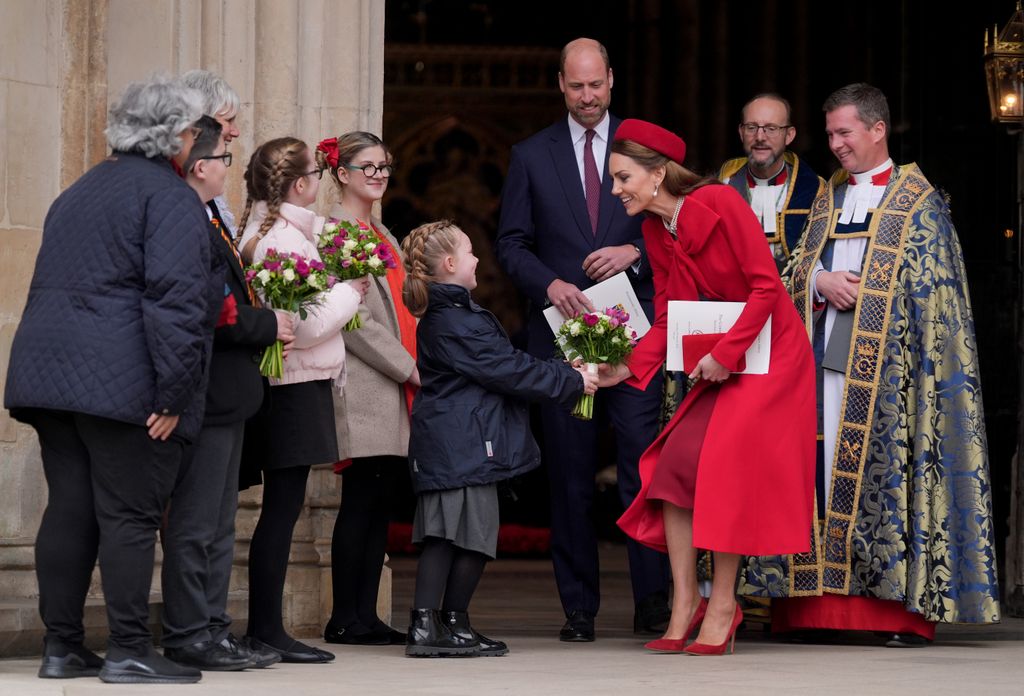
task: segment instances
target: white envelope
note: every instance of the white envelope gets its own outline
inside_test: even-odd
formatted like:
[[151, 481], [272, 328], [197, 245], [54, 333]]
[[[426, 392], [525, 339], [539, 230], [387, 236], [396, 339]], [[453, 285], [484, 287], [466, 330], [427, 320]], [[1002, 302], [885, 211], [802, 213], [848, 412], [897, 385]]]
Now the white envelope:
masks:
[[[629, 314], [628, 324], [636, 333], [638, 338], [642, 337], [651, 327], [625, 271], [582, 291], [587, 296], [596, 311], [601, 311], [609, 307], [618, 307]], [[557, 307], [551, 306], [544, 310], [543, 313], [552, 331], [556, 336], [565, 319]]]
[[[683, 357], [682, 336], [689, 335], [715, 333], [726, 333], [735, 323], [746, 305], [742, 302], [690, 301], [668, 301], [666, 361], [665, 368], [669, 371], [682, 371], [684, 363]], [[762, 329], [745, 354], [746, 369], [736, 374], [767, 374], [770, 360], [771, 315], [769, 316]]]

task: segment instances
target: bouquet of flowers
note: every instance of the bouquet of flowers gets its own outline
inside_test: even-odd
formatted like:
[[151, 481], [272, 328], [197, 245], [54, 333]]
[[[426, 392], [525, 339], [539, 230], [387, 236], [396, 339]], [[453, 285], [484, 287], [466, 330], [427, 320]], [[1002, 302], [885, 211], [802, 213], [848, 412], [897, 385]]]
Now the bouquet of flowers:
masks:
[[[580, 358], [587, 364], [588, 372], [596, 374], [599, 363], [620, 364], [630, 355], [637, 341], [637, 334], [628, 324], [629, 314], [620, 307], [609, 307], [600, 312], [590, 312], [576, 315], [563, 323], [556, 337], [556, 342], [563, 350], [571, 361]], [[593, 412], [593, 396], [584, 394], [579, 399], [572, 413], [577, 417], [584, 420], [591, 420]]]
[[[262, 261], [246, 268], [246, 278], [254, 290], [258, 290], [266, 306], [298, 314], [304, 320], [307, 315], [307, 307], [317, 304], [321, 298], [321, 294], [335, 285], [335, 278], [325, 270], [325, 265], [319, 260], [305, 258], [295, 253], [285, 254], [270, 248]], [[283, 342], [276, 341], [264, 351], [260, 366], [260, 373], [267, 377], [281, 378], [283, 373]]]
[[[329, 273], [341, 280], [350, 280], [369, 275], [384, 276], [388, 270], [397, 267], [397, 261], [391, 252], [390, 248], [376, 233], [363, 223], [354, 224], [350, 222], [331, 219], [324, 227], [318, 241], [318, 250]], [[351, 331], [361, 327], [361, 321], [358, 313], [344, 326], [345, 330]]]

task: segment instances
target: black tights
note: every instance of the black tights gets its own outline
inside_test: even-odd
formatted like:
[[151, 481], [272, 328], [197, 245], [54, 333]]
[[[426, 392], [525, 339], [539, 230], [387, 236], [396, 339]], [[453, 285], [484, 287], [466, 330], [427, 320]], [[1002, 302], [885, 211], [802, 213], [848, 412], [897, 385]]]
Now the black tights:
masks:
[[282, 618], [283, 591], [294, 527], [304, 503], [309, 466], [299, 466], [265, 471], [262, 510], [252, 537], [249, 556], [249, 614], [248, 633], [273, 646], [287, 648], [292, 639], [284, 629]]
[[372, 630], [381, 623], [376, 611], [377, 598], [386, 545], [389, 519], [390, 497], [396, 474], [405, 464], [405, 458], [391, 456], [357, 458], [343, 473], [342, 499], [332, 538], [332, 571], [333, 605], [330, 623], [338, 629], [359, 625]]
[[417, 571], [414, 606], [419, 609], [438, 609], [465, 612], [481, 577], [488, 557], [480, 553], [459, 548], [448, 540], [435, 537], [425, 537]]

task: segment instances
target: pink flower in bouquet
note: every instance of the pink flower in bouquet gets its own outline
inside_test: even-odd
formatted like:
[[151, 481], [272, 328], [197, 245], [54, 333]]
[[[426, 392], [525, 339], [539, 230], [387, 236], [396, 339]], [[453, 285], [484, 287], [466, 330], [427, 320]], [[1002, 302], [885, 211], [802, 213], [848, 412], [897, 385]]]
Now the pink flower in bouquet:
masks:
[[[595, 371], [598, 363], [620, 364], [629, 356], [636, 343], [636, 334], [628, 324], [629, 314], [619, 308], [607, 308], [601, 312], [590, 312], [575, 316], [565, 321], [558, 331], [556, 342], [570, 359], [580, 358], [587, 363], [588, 370]], [[593, 396], [584, 394], [577, 403], [572, 415], [588, 421], [592, 417], [593, 407]]]
[[[297, 313], [304, 319], [309, 307], [318, 303], [323, 293], [334, 285], [334, 278], [328, 274], [322, 263], [314, 259], [307, 259], [297, 254], [282, 255], [270, 248], [262, 261], [246, 268], [246, 277], [254, 288], [262, 297], [264, 304], [272, 308]], [[279, 340], [266, 349], [260, 364], [261, 374], [279, 379], [283, 373], [283, 345]]]
[[[397, 267], [397, 262], [388, 249], [388, 245], [371, 229], [360, 221], [355, 224], [349, 222], [332, 219], [325, 225], [318, 241], [318, 248], [328, 272], [341, 280], [350, 280], [364, 277], [368, 275], [381, 277], [390, 269]], [[345, 327], [346, 331], [357, 329], [362, 325], [358, 314]]]

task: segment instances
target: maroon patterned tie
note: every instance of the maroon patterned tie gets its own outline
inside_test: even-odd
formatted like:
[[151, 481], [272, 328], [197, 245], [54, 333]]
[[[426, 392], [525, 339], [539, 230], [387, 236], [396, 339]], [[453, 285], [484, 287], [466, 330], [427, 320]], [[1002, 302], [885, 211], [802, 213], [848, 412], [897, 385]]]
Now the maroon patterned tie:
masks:
[[592, 147], [592, 142], [595, 132], [592, 128], [585, 131], [586, 141], [584, 151], [584, 184], [587, 207], [593, 234], [597, 233], [601, 184]]

